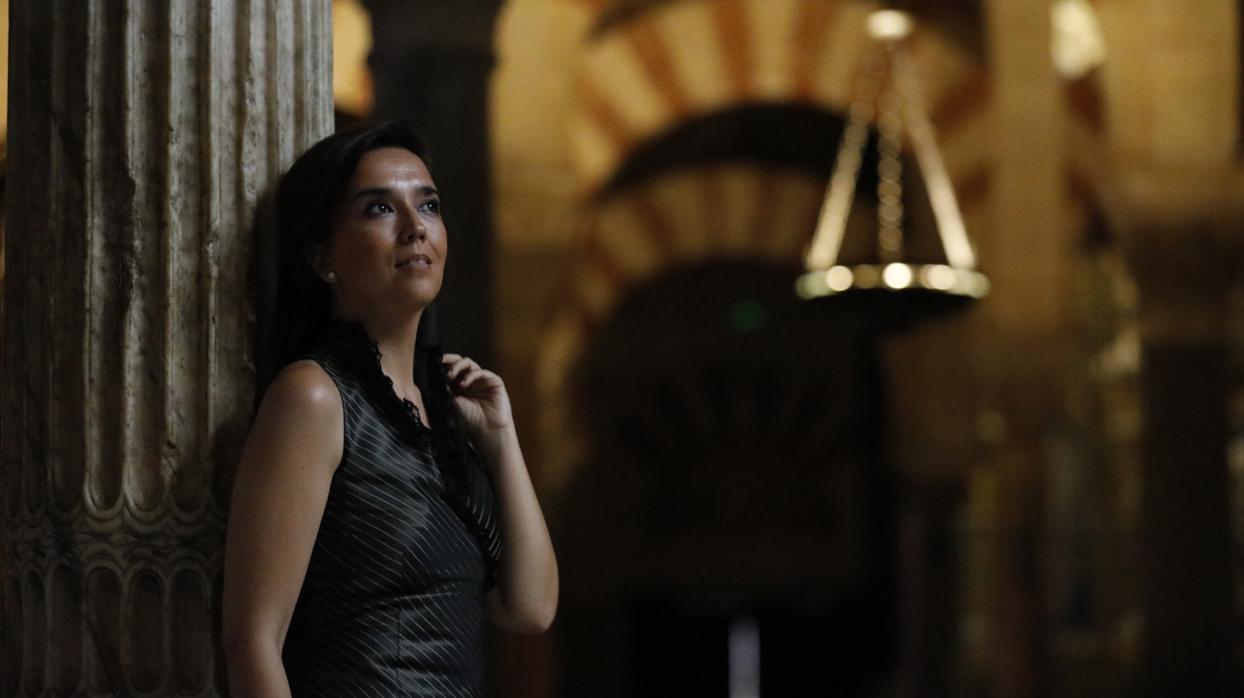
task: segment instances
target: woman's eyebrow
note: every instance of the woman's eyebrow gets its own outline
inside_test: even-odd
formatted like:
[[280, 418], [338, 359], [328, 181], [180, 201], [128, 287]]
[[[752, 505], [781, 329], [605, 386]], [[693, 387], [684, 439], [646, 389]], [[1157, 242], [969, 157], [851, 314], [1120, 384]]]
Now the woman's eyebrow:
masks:
[[[390, 188], [384, 187], [371, 187], [360, 190], [353, 197], [354, 200], [367, 196], [389, 197], [393, 196], [393, 192]], [[421, 196], [431, 196], [439, 194], [438, 190], [434, 187], [430, 185], [423, 185], [417, 188], [417, 193]]]

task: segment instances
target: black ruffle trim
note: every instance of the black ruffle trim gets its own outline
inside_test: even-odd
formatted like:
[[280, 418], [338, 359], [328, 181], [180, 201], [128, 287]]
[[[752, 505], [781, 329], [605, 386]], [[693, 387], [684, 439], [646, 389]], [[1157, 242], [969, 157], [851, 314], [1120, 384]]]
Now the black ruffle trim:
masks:
[[[417, 407], [412, 401], [399, 396], [390, 377], [384, 373], [381, 361], [382, 355], [377, 342], [371, 337], [363, 323], [355, 320], [332, 319], [326, 330], [324, 339], [331, 344], [337, 344], [339, 356], [357, 358], [354, 367], [384, 411], [405, 427], [417, 447], [424, 448], [435, 447], [433, 431], [424, 423]], [[366, 360], [357, 355], [365, 351]]]

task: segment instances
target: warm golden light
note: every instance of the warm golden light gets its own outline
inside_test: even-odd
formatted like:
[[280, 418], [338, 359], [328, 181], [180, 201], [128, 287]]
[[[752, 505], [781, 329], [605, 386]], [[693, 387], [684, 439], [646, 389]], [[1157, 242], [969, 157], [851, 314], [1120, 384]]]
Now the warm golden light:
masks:
[[7, 105], [8, 91], [9, 21], [9, 0], [0, 0], [0, 142], [7, 142]]
[[946, 291], [952, 288], [955, 280], [954, 272], [951, 268], [944, 265], [930, 265], [922, 270], [921, 281], [933, 290]]
[[372, 45], [372, 30], [370, 17], [358, 0], [333, 0], [333, 84], [334, 102], [337, 108], [358, 117], [365, 117], [371, 113], [374, 101], [374, 91], [372, 78], [367, 62]]
[[923, 265], [893, 263], [885, 265], [865, 264], [851, 267], [836, 265], [825, 271], [813, 271], [801, 275], [796, 283], [797, 295], [804, 299], [821, 298], [855, 290], [900, 292], [909, 290], [932, 291], [939, 294], [979, 299], [987, 295], [991, 286], [986, 276], [976, 271], [956, 268], [945, 264]]
[[854, 280], [854, 275], [850, 269], [844, 266], [835, 266], [826, 273], [826, 283], [829, 289], [838, 292], [844, 291], [850, 288]]
[[883, 280], [888, 287], [895, 289], [901, 289], [909, 287], [913, 280], [912, 270], [908, 265], [896, 263], [892, 263], [885, 266], [882, 273]]
[[1105, 62], [1107, 53], [1101, 25], [1094, 9], [1086, 0], [1056, 0], [1051, 7], [1052, 32], [1051, 39], [1051, 50], [1053, 62], [1059, 73], [1069, 80], [1079, 79]]
[[885, 41], [894, 41], [903, 39], [910, 35], [913, 25], [910, 16], [903, 12], [895, 10], [879, 10], [868, 17], [868, 28], [870, 35], [877, 39]]

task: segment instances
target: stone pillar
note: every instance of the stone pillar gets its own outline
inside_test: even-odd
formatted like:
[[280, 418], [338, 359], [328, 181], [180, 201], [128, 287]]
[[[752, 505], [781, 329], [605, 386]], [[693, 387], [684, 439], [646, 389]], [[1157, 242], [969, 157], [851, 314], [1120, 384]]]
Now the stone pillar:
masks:
[[[1066, 216], [1061, 89], [1049, 55], [1051, 30], [1049, 4], [988, 0], [983, 3], [992, 88], [993, 126], [992, 217], [990, 228], [978, 231], [982, 267], [995, 283], [990, 295], [982, 302], [978, 316], [978, 369], [982, 402], [979, 418], [989, 485], [975, 490], [994, 499], [977, 510], [990, 512], [992, 532], [981, 540], [991, 582], [984, 619], [984, 670], [991, 695], [1024, 698], [1047, 695], [1050, 662], [1046, 610], [1045, 472], [1047, 439], [1061, 410], [1074, 338], [1067, 287], [1074, 250]], [[1041, 215], [1016, 215], [1016, 211], [1034, 211]]]
[[1188, 220], [1183, 228], [1141, 229], [1129, 236], [1131, 258], [1139, 289], [1142, 344], [1141, 391], [1143, 422], [1141, 459], [1144, 487], [1141, 521], [1141, 596], [1144, 614], [1143, 661], [1137, 696], [1201, 695], [1239, 695], [1233, 645], [1237, 620], [1233, 597], [1231, 550], [1228, 404], [1229, 394], [1227, 322], [1230, 286], [1242, 280], [1244, 242], [1213, 231], [1206, 223]]
[[252, 212], [260, 195], [299, 150], [332, 129], [330, 0], [141, 0], [98, 2], [12, 0], [6, 267], [1, 396], [3, 430], [0, 446], [0, 629], [2, 695], [220, 695], [224, 668], [214, 651], [223, 533], [233, 467], [253, 410], [255, 307], [250, 298]]
[[444, 290], [437, 302], [441, 331], [447, 349], [475, 357], [486, 365], [493, 365], [493, 272], [490, 162], [489, 91], [494, 63], [494, 30], [501, 0], [362, 0], [372, 18], [374, 39], [370, 65], [374, 76], [376, 117], [406, 119], [431, 141], [432, 170], [442, 194], [450, 243]]
[[1244, 245], [1239, 223], [1244, 212], [1244, 183], [1239, 166], [1241, 109], [1240, 4], [1229, 0], [1206, 0], [1193, 12], [1173, 3], [1097, 3], [1110, 53], [1101, 75], [1111, 161], [1104, 201], [1127, 249], [1138, 288], [1142, 346], [1140, 388], [1143, 417], [1140, 453], [1143, 489], [1140, 519], [1141, 606], [1144, 614], [1142, 661], [1135, 695], [1240, 695], [1231, 642], [1239, 627], [1232, 597], [1228, 451], [1228, 345], [1226, 327], [1229, 288], [1241, 281]]

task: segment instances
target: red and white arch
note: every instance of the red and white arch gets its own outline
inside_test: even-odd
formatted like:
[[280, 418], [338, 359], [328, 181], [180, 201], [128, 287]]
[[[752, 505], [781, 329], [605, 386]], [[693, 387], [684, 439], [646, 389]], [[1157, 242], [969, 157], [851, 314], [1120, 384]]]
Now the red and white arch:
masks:
[[[744, 104], [767, 103], [811, 104], [845, 115], [854, 94], [861, 62], [875, 46], [865, 29], [866, 18], [880, 7], [877, 3], [854, 0], [685, 0], [656, 6], [588, 40], [576, 86], [575, 115], [572, 124], [573, 157], [586, 190], [592, 190], [608, 178], [636, 146], [687, 120]], [[966, 49], [926, 27], [914, 33], [910, 46], [922, 78], [925, 101], [944, 137], [963, 132], [985, 112], [987, 81], [983, 67]]]
[[[845, 115], [855, 95], [860, 67], [875, 45], [866, 30], [866, 18], [881, 5], [857, 0], [683, 0], [658, 5], [610, 26], [586, 40], [576, 90], [570, 137], [574, 161], [586, 201], [596, 194], [638, 148], [686, 122], [742, 106], [760, 104], [799, 104]], [[669, 269], [714, 257], [798, 262], [812, 235], [824, 192], [824, 181], [799, 170], [739, 163], [682, 169], [639, 183], [622, 193], [585, 205], [576, 273], [568, 282], [565, 306], [548, 337], [538, 379], [549, 405], [561, 404], [563, 381], [592, 328], [605, 318], [628, 289]], [[985, 220], [990, 176], [989, 80], [981, 62], [967, 49], [926, 26], [910, 37], [910, 52], [922, 81], [923, 99], [933, 121], [969, 230]]]

